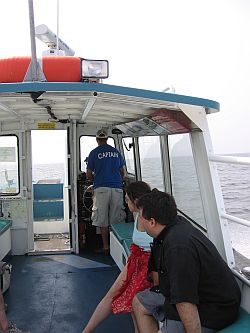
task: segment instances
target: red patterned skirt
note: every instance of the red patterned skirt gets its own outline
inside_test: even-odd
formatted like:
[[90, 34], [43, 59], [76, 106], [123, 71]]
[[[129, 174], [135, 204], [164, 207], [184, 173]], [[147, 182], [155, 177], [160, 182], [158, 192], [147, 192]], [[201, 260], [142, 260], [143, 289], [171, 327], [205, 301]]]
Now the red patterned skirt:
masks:
[[147, 252], [135, 244], [131, 244], [130, 249], [131, 253], [128, 259], [127, 268], [127, 275], [125, 280], [118, 294], [113, 298], [112, 305], [112, 309], [113, 313], [118, 314], [116, 313], [132, 312], [132, 301], [134, 297], [137, 293], [146, 289], [152, 287], [152, 283], [147, 280], [148, 260], [151, 252]]

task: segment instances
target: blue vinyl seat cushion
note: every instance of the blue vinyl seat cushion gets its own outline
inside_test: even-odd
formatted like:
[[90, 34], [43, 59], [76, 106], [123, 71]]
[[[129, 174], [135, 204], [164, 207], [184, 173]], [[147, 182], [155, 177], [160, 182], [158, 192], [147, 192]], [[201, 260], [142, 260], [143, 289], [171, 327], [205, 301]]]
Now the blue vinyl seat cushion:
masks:
[[234, 323], [227, 327], [223, 329], [218, 331], [218, 333], [250, 333], [250, 314], [245, 311], [245, 310], [241, 308], [239, 314], [238, 318]]
[[111, 227], [112, 230], [115, 235], [122, 244], [123, 240], [132, 240], [132, 236], [134, 227], [134, 223], [132, 222], [130, 223], [122, 223], [112, 224]]
[[7, 220], [3, 219], [5, 220], [0, 220], [0, 235], [5, 232], [5, 231], [11, 227], [12, 223], [12, 222], [11, 220]]

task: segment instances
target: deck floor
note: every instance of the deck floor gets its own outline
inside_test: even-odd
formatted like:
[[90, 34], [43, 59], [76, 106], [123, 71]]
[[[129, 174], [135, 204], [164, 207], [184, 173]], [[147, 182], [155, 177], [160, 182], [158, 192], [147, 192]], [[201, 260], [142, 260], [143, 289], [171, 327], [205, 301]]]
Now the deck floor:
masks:
[[[17, 326], [23, 329], [28, 329], [33, 333], [80, 333], [99, 301], [104, 295], [120, 272], [110, 256], [86, 254], [83, 256], [79, 256], [71, 254], [61, 255], [23, 256], [18, 256], [10, 257], [9, 261], [13, 266], [10, 289], [4, 295], [5, 301], [8, 305], [8, 318], [17, 324]], [[118, 315], [112, 315], [101, 324], [95, 331], [97, 333], [126, 333], [133, 332], [133, 326], [131, 318], [129, 314], [122, 314]]]
[[70, 250], [70, 243], [69, 234], [57, 233], [59, 234], [44, 234], [42, 235], [36, 234], [34, 244], [34, 250], [38, 252], [45, 251], [65, 251]]

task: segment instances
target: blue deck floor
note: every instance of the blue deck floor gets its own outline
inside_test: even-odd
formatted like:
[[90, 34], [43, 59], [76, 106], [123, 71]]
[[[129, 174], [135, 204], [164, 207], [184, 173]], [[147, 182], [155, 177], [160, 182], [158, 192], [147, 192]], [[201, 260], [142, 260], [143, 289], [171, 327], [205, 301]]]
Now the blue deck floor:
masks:
[[[119, 273], [118, 269], [111, 258], [98, 255], [94, 257], [85, 257], [68, 254], [69, 255], [18, 256], [11, 257], [10, 261], [13, 267], [10, 289], [4, 294], [5, 301], [8, 305], [8, 310], [7, 314], [9, 319], [16, 323], [18, 327], [28, 329], [33, 333], [80, 333], [85, 323], [86, 323], [99, 301], [109, 288]], [[133, 325], [130, 315], [126, 314], [112, 315], [99, 326], [95, 331], [97, 333], [126, 333], [133, 332]]]

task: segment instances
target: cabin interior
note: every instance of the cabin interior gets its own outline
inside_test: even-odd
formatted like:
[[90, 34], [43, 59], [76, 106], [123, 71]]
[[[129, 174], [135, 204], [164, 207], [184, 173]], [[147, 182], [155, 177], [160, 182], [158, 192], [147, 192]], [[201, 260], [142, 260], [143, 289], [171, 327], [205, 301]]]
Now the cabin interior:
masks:
[[[142, 180], [159, 189], [174, 194], [180, 213], [210, 238], [233, 271], [242, 289], [242, 308], [250, 313], [250, 279], [243, 271], [244, 267], [250, 266], [249, 260], [232, 249], [221, 188], [216, 163], [211, 158], [213, 150], [206, 117], [220, 109], [216, 102], [173, 94], [152, 92], [129, 88], [111, 86], [94, 83], [67, 84], [63, 83], [23, 83], [14, 85], [0, 84], [0, 228], [0, 259], [11, 263], [13, 267], [10, 287], [5, 296], [8, 307], [8, 315], [19, 327], [30, 329], [33, 333], [64, 332], [80, 332], [95, 307], [112, 283], [125, 263], [129, 252], [130, 235], [118, 237], [123, 231], [127, 232], [132, 219], [124, 200], [126, 218], [124, 230], [111, 229], [111, 256], [94, 254], [94, 250], [101, 247], [100, 231], [92, 225], [91, 217], [92, 197], [92, 185], [86, 178], [86, 161], [91, 150], [96, 147], [95, 133], [102, 127], [109, 133], [108, 143], [120, 150], [126, 162], [126, 175], [123, 186], [136, 180]], [[35, 175], [33, 143], [38, 131], [45, 136], [60, 131], [65, 139], [59, 143], [65, 147], [65, 161], [59, 175], [47, 173], [45, 169], [41, 169], [39, 174]], [[133, 326], [129, 315], [110, 316], [95, 332], [133, 332]]]

